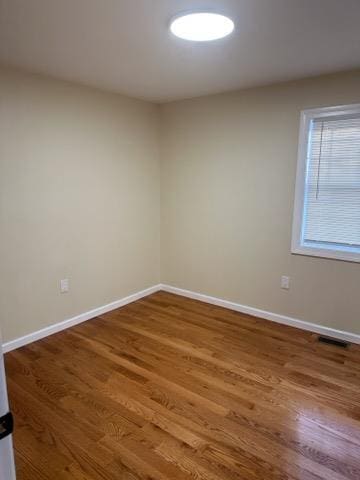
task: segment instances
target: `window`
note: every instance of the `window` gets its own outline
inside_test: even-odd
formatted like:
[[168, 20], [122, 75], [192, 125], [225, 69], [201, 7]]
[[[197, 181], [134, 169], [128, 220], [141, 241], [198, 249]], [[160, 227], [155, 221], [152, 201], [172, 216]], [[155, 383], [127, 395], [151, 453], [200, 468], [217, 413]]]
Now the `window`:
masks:
[[360, 105], [324, 108], [302, 111], [301, 119], [296, 187], [292, 245], [292, 253], [339, 259], [360, 262]]

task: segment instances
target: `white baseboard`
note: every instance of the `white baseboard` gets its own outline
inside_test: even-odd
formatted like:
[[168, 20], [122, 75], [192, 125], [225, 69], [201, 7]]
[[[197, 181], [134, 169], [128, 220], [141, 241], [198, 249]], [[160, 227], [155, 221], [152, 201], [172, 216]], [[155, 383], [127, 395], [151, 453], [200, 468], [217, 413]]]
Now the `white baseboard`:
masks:
[[3, 353], [5, 353], [38, 340], [76, 325], [123, 306], [133, 302], [158, 291], [161, 289], [161, 285], [156, 285], [154, 286], [133, 294], [111, 303], [94, 309], [71, 318], [60, 322], [24, 336], [5, 343], [2, 345]]
[[121, 299], [71, 318], [49, 326], [37, 331], [3, 344], [3, 353], [5, 353], [76, 325], [133, 302], [161, 290], [226, 308], [243, 313], [258, 317], [278, 323], [295, 327], [300, 329], [335, 338], [352, 343], [360, 344], [360, 335], [331, 328], [263, 310], [229, 301], [164, 284], [159, 284], [128, 296]]
[[331, 337], [348, 342], [360, 344], [360, 335], [331, 328], [317, 324], [308, 322], [290, 317], [262, 310], [252, 307], [217, 298], [203, 294], [190, 291], [164, 284], [162, 284], [160, 289], [167, 292], [202, 301], [211, 304], [227, 308], [236, 311], [258, 317], [278, 323], [298, 328], [304, 330]]

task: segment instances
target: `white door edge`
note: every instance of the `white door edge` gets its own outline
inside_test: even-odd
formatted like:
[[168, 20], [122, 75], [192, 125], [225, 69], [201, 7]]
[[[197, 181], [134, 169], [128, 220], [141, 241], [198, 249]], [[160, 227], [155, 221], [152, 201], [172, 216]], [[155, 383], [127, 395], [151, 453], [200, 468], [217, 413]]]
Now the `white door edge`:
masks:
[[[6, 437], [0, 441], [0, 480], [16, 480], [14, 457], [12, 438], [11, 434], [10, 436]], [[2, 347], [1, 336], [1, 331], [0, 334], [0, 417], [4, 415], [9, 412], [9, 407], [7, 393], [6, 381], [4, 363]]]

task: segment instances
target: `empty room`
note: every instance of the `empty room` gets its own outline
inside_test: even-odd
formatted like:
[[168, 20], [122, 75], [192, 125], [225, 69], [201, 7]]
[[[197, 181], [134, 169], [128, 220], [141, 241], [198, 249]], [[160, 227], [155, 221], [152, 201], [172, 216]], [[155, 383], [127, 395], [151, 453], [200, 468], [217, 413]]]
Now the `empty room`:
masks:
[[360, 480], [360, 0], [0, 0], [0, 480]]

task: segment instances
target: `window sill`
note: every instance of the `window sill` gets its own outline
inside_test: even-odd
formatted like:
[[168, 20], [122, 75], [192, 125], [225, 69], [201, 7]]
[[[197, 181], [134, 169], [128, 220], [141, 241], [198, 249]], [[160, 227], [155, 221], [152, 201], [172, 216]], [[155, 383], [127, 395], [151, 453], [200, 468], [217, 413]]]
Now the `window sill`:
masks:
[[343, 261], [353, 262], [360, 263], [360, 253], [348, 251], [331, 249], [332, 248], [322, 248], [306, 246], [294, 246], [290, 249], [292, 254], [324, 258]]

